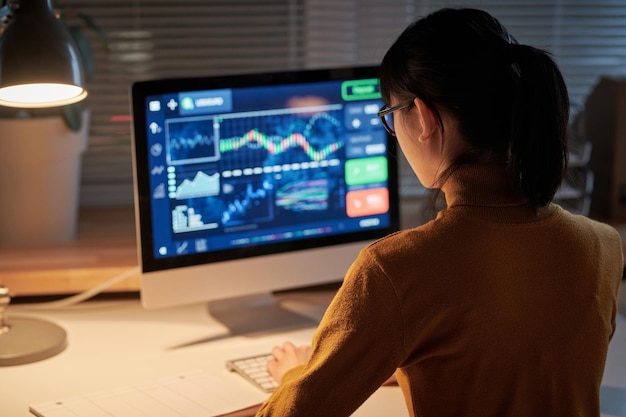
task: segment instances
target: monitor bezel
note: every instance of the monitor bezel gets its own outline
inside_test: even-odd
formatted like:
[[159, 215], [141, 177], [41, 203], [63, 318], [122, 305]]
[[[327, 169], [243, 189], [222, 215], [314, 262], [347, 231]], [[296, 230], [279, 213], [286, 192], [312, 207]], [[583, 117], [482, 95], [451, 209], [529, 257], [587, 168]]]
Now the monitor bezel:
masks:
[[247, 246], [216, 251], [161, 258], [154, 256], [153, 249], [152, 211], [150, 195], [149, 168], [149, 159], [147, 150], [148, 136], [145, 130], [146, 118], [145, 103], [146, 97], [171, 93], [217, 89], [308, 83], [353, 79], [378, 78], [377, 66], [354, 66], [309, 70], [298, 70], [235, 74], [218, 76], [171, 78], [141, 81], [133, 83], [131, 90], [131, 105], [134, 128], [132, 140], [133, 166], [136, 213], [136, 223], [140, 265], [143, 273], [195, 266], [210, 263], [233, 261], [238, 259], [281, 254], [302, 250], [324, 248], [361, 242], [365, 243], [382, 237], [399, 229], [400, 222], [397, 165], [397, 143], [391, 135], [387, 135], [387, 157], [389, 176], [388, 180], [389, 202], [389, 226], [384, 228], [271, 244]]

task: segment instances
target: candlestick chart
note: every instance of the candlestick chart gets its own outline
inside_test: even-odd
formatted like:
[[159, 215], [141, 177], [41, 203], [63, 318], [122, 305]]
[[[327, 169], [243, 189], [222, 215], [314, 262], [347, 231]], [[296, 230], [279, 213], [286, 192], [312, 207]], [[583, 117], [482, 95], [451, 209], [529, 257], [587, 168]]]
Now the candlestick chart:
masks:
[[233, 118], [220, 120], [220, 131], [219, 150], [224, 166], [230, 165], [239, 167], [248, 165], [263, 166], [278, 164], [308, 162], [321, 162], [330, 158], [343, 148], [343, 126], [339, 119], [341, 113], [337, 110], [308, 114], [293, 113], [261, 114], [255, 117]]

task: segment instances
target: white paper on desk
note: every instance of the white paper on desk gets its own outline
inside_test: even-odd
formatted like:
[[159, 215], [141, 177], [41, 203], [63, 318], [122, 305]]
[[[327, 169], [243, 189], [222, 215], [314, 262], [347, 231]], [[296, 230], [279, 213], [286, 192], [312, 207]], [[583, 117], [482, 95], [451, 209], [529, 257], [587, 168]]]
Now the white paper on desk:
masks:
[[202, 371], [191, 371], [169, 377], [105, 391], [95, 392], [30, 406], [30, 412], [39, 417], [136, 417], [154, 416], [165, 417], [213, 417], [254, 406], [264, 400], [263, 395], [255, 396], [243, 395], [220, 378]]

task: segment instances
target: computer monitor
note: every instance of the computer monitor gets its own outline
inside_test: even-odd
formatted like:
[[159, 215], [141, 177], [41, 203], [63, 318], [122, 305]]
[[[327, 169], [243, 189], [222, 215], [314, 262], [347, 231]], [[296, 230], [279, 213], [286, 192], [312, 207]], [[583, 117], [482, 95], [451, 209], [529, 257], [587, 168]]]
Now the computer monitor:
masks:
[[245, 321], [245, 309], [258, 318], [258, 295], [340, 281], [360, 250], [372, 241], [399, 229], [396, 141], [387, 134], [376, 113], [382, 105], [376, 67], [362, 67], [291, 71], [198, 78], [166, 79], [136, 82], [132, 87], [133, 153], [136, 216], [141, 272], [141, 296], [144, 307], [155, 308], [207, 301], [220, 306], [221, 321], [228, 322], [225, 305], [234, 308], [231, 315]]

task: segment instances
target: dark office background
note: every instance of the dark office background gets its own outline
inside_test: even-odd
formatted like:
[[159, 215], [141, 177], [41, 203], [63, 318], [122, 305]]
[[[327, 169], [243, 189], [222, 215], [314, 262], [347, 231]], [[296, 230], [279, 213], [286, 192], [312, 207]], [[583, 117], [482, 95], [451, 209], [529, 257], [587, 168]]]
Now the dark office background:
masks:
[[62, 0], [59, 5], [89, 15], [109, 37], [108, 51], [90, 30], [85, 32], [92, 42], [96, 59], [96, 74], [90, 85], [91, 130], [89, 147], [83, 159], [81, 204], [86, 206], [132, 204], [132, 181], [128, 95], [131, 82], [138, 80], [167, 77], [192, 76], [377, 63], [389, 45], [409, 22], [422, 15], [443, 6], [468, 6], [486, 9], [500, 19], [520, 41], [550, 51], [560, 64], [570, 90], [574, 115], [582, 110], [586, 99], [601, 76], [625, 74], [626, 66], [626, 1], [610, 0], [546, 0], [423, 1], [417, 0], [231, 0], [227, 1], [187, 0], [108, 0]]

